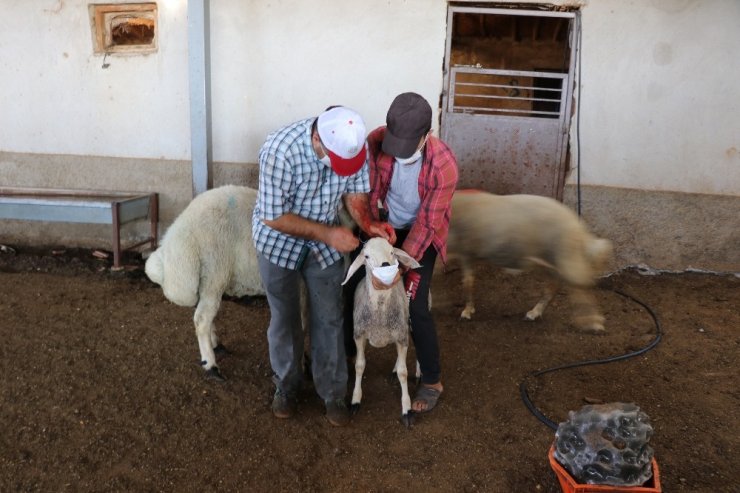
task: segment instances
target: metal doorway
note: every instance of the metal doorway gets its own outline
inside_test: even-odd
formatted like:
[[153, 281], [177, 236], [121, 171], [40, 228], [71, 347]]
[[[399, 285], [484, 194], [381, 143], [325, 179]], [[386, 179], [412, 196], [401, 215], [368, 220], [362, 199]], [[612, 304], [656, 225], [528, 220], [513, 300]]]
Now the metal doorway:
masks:
[[561, 200], [567, 168], [567, 149], [575, 68], [576, 12], [449, 6], [441, 119], [441, 136], [456, 153], [459, 167], [459, 188], [479, 188], [499, 194], [528, 193], [552, 197]]

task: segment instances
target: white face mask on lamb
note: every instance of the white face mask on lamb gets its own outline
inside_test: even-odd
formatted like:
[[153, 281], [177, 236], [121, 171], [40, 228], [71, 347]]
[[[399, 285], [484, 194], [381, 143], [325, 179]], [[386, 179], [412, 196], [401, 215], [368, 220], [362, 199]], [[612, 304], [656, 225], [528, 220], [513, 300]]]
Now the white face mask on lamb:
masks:
[[350, 266], [344, 281], [345, 283], [361, 266], [365, 265], [367, 270], [368, 275], [372, 275], [385, 284], [391, 284], [396, 276], [400, 264], [412, 269], [422, 266], [416, 260], [401, 249], [395, 248], [386, 240], [382, 238], [371, 238], [365, 245], [362, 251]]
[[372, 275], [382, 282], [382, 283], [387, 285], [392, 283], [398, 271], [399, 266], [397, 261], [395, 264], [386, 266], [372, 267]]

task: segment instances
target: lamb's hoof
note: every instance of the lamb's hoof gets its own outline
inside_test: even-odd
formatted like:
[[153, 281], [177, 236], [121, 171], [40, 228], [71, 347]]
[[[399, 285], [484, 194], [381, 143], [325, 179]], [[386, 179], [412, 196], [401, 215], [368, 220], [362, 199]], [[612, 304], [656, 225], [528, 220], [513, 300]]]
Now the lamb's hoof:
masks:
[[524, 318], [527, 321], [535, 321], [541, 317], [541, 314], [537, 313], [533, 313], [532, 311], [528, 312], [527, 312]]
[[207, 370], [206, 371], [206, 379], [210, 381], [216, 381], [214, 382], [222, 383], [226, 381], [225, 377], [221, 373], [217, 366], [214, 366]]
[[351, 416], [355, 416], [359, 411], [360, 407], [360, 403], [352, 403], [350, 406], [350, 414]]
[[219, 343], [218, 345], [213, 348], [214, 354], [215, 352], [216, 357], [221, 357], [228, 356], [232, 354], [223, 344]]
[[409, 429], [413, 428], [414, 422], [414, 415], [413, 411], [409, 411], [408, 413], [401, 416], [400, 420], [403, 425], [408, 429]]
[[582, 327], [581, 331], [582, 330], [585, 332], [596, 335], [602, 335], [606, 334], [606, 330], [603, 325], [599, 324], [592, 324], [594, 325], [589, 325]]

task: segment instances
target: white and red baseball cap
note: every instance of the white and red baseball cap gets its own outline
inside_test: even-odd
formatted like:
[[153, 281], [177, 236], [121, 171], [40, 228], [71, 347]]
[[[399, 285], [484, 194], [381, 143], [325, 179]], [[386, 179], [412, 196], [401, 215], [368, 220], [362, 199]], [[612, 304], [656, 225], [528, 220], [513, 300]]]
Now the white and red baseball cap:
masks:
[[337, 106], [324, 112], [318, 117], [317, 128], [320, 139], [328, 151], [333, 171], [341, 176], [351, 176], [360, 170], [366, 161], [366, 127], [360, 115], [355, 111], [345, 107]]

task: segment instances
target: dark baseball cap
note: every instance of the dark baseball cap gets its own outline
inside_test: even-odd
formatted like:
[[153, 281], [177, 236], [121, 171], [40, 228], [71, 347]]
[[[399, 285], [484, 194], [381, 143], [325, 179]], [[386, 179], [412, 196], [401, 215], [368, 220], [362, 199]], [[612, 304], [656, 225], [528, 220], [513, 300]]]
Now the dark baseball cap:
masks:
[[432, 115], [431, 105], [420, 95], [412, 92], [407, 92], [399, 95], [393, 100], [387, 114], [386, 121], [387, 126], [382, 145], [383, 152], [402, 159], [410, 157], [416, 150], [422, 137], [431, 129]]

